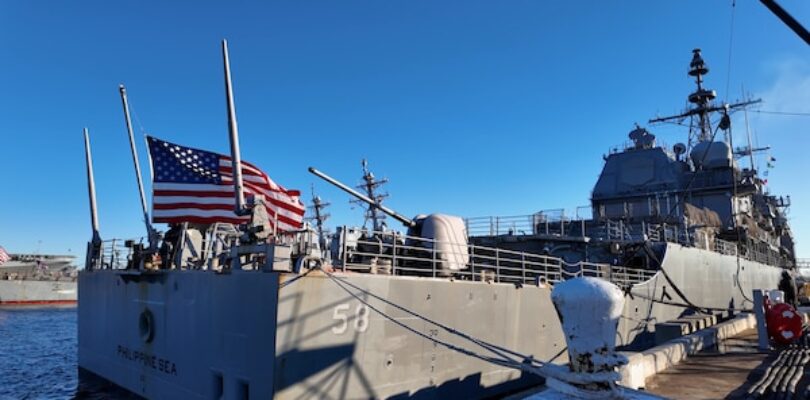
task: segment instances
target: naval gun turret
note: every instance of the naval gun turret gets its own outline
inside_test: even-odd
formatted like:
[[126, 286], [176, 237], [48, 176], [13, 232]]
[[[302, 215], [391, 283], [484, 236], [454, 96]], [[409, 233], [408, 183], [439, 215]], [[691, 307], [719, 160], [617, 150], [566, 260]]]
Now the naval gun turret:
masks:
[[[402, 241], [402, 245], [398, 250], [392, 247], [378, 246], [393, 251], [402, 251], [402, 263], [411, 263], [415, 266], [420, 266], [419, 259], [432, 259], [431, 265], [437, 265], [443, 275], [448, 275], [455, 271], [466, 269], [470, 261], [468, 237], [464, 221], [461, 217], [437, 213], [429, 214], [419, 214], [412, 219], [405, 216], [316, 169], [311, 166], [308, 171], [339, 188], [357, 199], [367, 204], [372, 210], [381, 212], [397, 220], [407, 227], [407, 232], [404, 238], [400, 235], [378, 231], [364, 232], [360, 233], [363, 239], [356, 242], [364, 242], [369, 240], [378, 242], [391, 241]], [[351, 240], [345, 232], [339, 238], [343, 241]], [[426, 258], [426, 252], [430, 254]]]

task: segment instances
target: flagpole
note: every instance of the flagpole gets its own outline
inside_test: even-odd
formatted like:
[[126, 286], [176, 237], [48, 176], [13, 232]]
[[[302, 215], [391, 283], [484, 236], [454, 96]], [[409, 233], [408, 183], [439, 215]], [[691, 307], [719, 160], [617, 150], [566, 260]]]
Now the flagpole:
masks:
[[145, 193], [142, 178], [137, 151], [135, 143], [128, 102], [125, 86], [121, 83], [119, 89], [122, 100], [123, 107], [126, 125], [128, 133], [131, 152], [135, 170], [142, 208], [144, 220], [147, 232], [150, 248], [155, 249], [157, 245], [157, 239], [153, 228], [150, 221]]
[[231, 78], [227, 40], [222, 39], [222, 49], [224, 69], [226, 97], [228, 120], [230, 145], [232, 162], [233, 177], [235, 197], [235, 214], [242, 215], [245, 211], [245, 201], [243, 189], [243, 182], [241, 166], [241, 158], [238, 133], [238, 126], [236, 117]]

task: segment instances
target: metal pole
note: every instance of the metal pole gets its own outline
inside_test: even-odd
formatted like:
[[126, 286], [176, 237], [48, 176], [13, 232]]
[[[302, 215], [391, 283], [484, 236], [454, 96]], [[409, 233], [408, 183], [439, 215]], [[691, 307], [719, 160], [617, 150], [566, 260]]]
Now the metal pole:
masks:
[[755, 289], [753, 292], [754, 308], [756, 320], [756, 325], [758, 336], [758, 346], [760, 350], [765, 350], [769, 349], [769, 342], [765, 318], [764, 303], [764, 297], [762, 289]]
[[347, 255], [348, 248], [347, 243], [347, 236], [346, 226], [344, 225], [341, 230], [341, 246], [343, 251], [342, 252], [342, 267], [344, 274], [346, 271], [346, 266], [348, 258]]
[[278, 229], [278, 211], [274, 209], [273, 212], [274, 217], [273, 226], [273, 234], [274, 238], [277, 237]]
[[495, 262], [496, 270], [495, 283], [500, 282], [500, 266], [499, 259], [500, 261], [499, 254], [499, 248], [495, 248]]
[[182, 229], [180, 237], [174, 248], [174, 259], [172, 260], [174, 264], [174, 268], [169, 264], [167, 269], [178, 269], [178, 270], [182, 269], [183, 261], [183, 253], [187, 243], [188, 222], [184, 222], [182, 225]]
[[117, 263], [116, 250], [116, 245], [117, 239], [113, 238], [111, 243], [110, 262], [110, 269], [118, 269]]
[[468, 243], [470, 255], [471, 278], [473, 281], [476, 279], [475, 274], [475, 245], [469, 244]]
[[392, 250], [392, 275], [396, 275], [397, 261], [397, 233], [395, 230], [393, 235]]
[[93, 233], [93, 241], [96, 241], [99, 237], [99, 227], [97, 211], [96, 194], [95, 188], [93, 166], [91, 150], [90, 146], [88, 129], [85, 127], [83, 132], [84, 134], [84, 139], [86, 158], [86, 168], [89, 200], [91, 219], [91, 225]]
[[760, 0], [763, 5], [764, 5], [785, 24], [810, 46], [810, 32], [806, 29], [774, 0]]
[[147, 231], [147, 237], [149, 241], [150, 248], [155, 249], [157, 240], [154, 229], [151, 226], [142, 178], [137, 151], [135, 143], [128, 102], [125, 86], [121, 83], [119, 90], [121, 96], [125, 119], [131, 150], [132, 157], [134, 165], [142, 208], [144, 220]]
[[755, 161], [753, 151], [752, 141], [750, 128], [748, 119], [747, 108], [744, 108], [744, 120], [746, 128], [748, 146], [750, 165], [750, 170], [753, 171], [755, 170]]
[[245, 209], [245, 203], [241, 165], [241, 158], [238, 133], [238, 127], [235, 110], [232, 87], [227, 40], [222, 39], [222, 49], [225, 79], [225, 84], [230, 143], [234, 186], [235, 194], [235, 214], [242, 215]]
[[90, 146], [88, 129], [84, 127], [84, 139], [86, 159], [86, 165], [87, 179], [92, 231], [92, 238], [87, 247], [87, 252], [85, 262], [85, 269], [92, 270], [97, 268], [101, 252], [101, 241], [99, 233], [95, 187], [94, 178], [92, 158]]
[[432, 277], [435, 278], [437, 277], [436, 258], [436, 241], [433, 241], [431, 251], [432, 249]]
[[522, 277], [523, 283], [526, 283], [526, 266], [525, 253], [523, 252], [521, 252], [521, 267]]

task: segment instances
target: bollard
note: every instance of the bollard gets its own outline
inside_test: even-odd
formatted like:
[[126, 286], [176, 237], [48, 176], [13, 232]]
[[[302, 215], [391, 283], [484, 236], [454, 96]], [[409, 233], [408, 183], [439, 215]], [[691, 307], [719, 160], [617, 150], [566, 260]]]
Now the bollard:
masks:
[[528, 398], [537, 400], [566, 399], [659, 399], [661, 397], [619, 386], [615, 383], [621, 378], [616, 368], [627, 363], [627, 358], [615, 352], [615, 343], [618, 325], [624, 306], [624, 295], [617, 286], [605, 280], [591, 277], [577, 277], [555, 285], [551, 297], [560, 317], [568, 348], [569, 362], [568, 370], [545, 379], [548, 389]]
[[615, 341], [618, 324], [624, 305], [624, 298], [620, 289], [607, 281], [595, 278], [581, 278], [569, 280], [556, 285], [552, 293], [552, 300], [561, 317], [563, 329], [566, 336], [571, 371], [577, 373], [591, 373], [615, 371], [615, 368], [626, 363], [626, 358], [615, 353]]

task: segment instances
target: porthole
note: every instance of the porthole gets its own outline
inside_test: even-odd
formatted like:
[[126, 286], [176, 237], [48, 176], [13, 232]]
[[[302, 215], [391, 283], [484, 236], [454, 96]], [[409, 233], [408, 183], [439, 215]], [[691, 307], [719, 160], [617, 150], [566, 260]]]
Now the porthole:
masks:
[[149, 309], [144, 309], [141, 313], [139, 317], [139, 331], [141, 339], [146, 343], [149, 343], [153, 340], [155, 327], [154, 326], [154, 317], [152, 313]]

